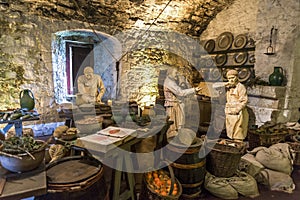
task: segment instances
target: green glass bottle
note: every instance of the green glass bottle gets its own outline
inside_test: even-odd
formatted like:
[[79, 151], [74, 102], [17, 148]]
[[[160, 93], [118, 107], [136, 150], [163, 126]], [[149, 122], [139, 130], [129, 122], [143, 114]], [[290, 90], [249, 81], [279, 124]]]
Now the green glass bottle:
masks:
[[281, 67], [276, 66], [275, 68], [274, 66], [274, 70], [272, 74], [270, 74], [269, 78], [269, 82], [271, 86], [281, 86], [283, 82], [284, 77], [283, 72], [283, 68]]
[[25, 89], [20, 92], [20, 105], [22, 109], [26, 109], [30, 110], [34, 109], [35, 105], [35, 101], [33, 93], [29, 89]]

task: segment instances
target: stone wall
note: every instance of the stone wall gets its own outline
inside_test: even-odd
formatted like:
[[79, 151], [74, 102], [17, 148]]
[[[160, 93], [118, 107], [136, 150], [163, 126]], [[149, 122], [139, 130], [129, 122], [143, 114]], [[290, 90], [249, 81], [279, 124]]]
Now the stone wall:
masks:
[[[257, 20], [258, 4], [259, 0], [253, 0], [249, 1], [241, 0], [236, 0], [233, 4], [228, 7], [217, 14], [215, 18], [211, 21], [207, 27], [203, 32], [200, 37], [201, 40], [205, 40], [209, 39], [216, 38], [222, 33], [226, 31], [233, 33], [233, 35], [243, 34], [247, 34], [251, 37], [254, 38], [256, 32]], [[257, 41], [257, 38], [254, 39]]]
[[[131, 1], [127, 0], [115, 1], [101, 1], [97, 0], [93, 1], [87, 1], [83, 0], [79, 1], [35, 0], [26, 0], [15, 1], [9, 0], [0, 2], [0, 20], [2, 29], [0, 37], [1, 49], [0, 60], [6, 65], [2, 68], [1, 83], [2, 97], [0, 101], [1, 110], [17, 108], [19, 92], [25, 88], [31, 89], [35, 96], [36, 104], [36, 108], [41, 115], [40, 123], [64, 120], [58, 118], [57, 113], [58, 106], [54, 98], [55, 90], [53, 80], [52, 52], [56, 50], [52, 48], [52, 43], [56, 32], [75, 29], [85, 29], [94, 30], [111, 35], [116, 35], [124, 31], [143, 26], [146, 29], [153, 23], [152, 29], [158, 29], [173, 30], [192, 35], [199, 35], [205, 28], [209, 22], [215, 15], [232, 2], [232, 0], [221, 1], [207, 0], [183, 1], [174, 0], [167, 10], [157, 21], [156, 18], [164, 8], [168, 1]], [[4, 80], [5, 71], [12, 71], [16, 72], [17, 79], [14, 81], [8, 80]], [[132, 81], [128, 82], [129, 85], [138, 83]], [[136, 73], [135, 77], [139, 76], [142, 77], [140, 73]], [[128, 71], [123, 71], [125, 76]], [[149, 74], [147, 70], [143, 74]], [[123, 51], [123, 56], [127, 53]], [[138, 82], [142, 79], [138, 77]]]
[[[298, 109], [300, 106], [299, 90], [300, 90], [299, 70], [297, 74], [299, 63], [299, 47], [299, 35], [300, 3], [298, 0], [274, 1], [272, 2], [266, 0], [260, 1], [258, 13], [258, 22], [256, 36], [262, 38], [257, 45], [256, 57], [260, 56], [263, 59], [257, 59], [256, 68], [257, 66], [257, 75], [267, 80], [270, 73], [272, 73], [274, 66], [280, 66], [283, 68], [286, 79], [284, 85], [286, 90], [285, 101], [278, 119], [280, 121], [295, 120], [299, 119], [299, 113]], [[275, 55], [269, 56], [264, 55], [269, 44], [270, 30], [273, 26], [278, 29], [274, 36], [273, 40], [275, 51]]]
[[83, 27], [84, 23], [74, 22], [65, 22], [48, 19], [32, 15], [29, 16], [13, 9], [5, 10], [3, 7], [0, 13], [1, 23], [8, 25], [2, 28], [6, 32], [2, 32], [0, 40], [2, 53], [0, 57], [3, 62], [4, 60], [7, 66], [13, 66], [8, 69], [16, 72], [17, 76], [14, 83], [7, 82], [7, 84], [1, 87], [2, 91], [7, 91], [2, 93], [1, 104], [1, 110], [17, 108], [19, 107], [19, 92], [23, 89], [29, 89], [34, 93], [36, 104], [36, 108], [41, 115], [41, 120], [32, 122], [35, 123], [54, 122], [62, 120], [58, 118], [57, 111], [58, 106], [54, 99], [53, 69], [52, 64], [52, 50], [51, 46], [52, 42], [52, 34], [60, 30], [71, 28]]
[[[289, 110], [299, 106], [299, 81], [296, 77], [296, 67], [299, 63], [299, 43], [293, 41], [299, 38], [296, 23], [299, 18], [299, 4], [298, 0], [276, 1], [263, 0], [259, 1], [235, 0], [201, 0], [187, 1], [173, 0], [163, 13], [159, 15], [167, 4], [168, 0], [155, 1], [151, 0], [139, 1], [122, 0], [118, 1], [110, 0], [82, 0], [78, 1], [68, 0], [64, 1], [50, 0], [22, 0], [18, 1], [8, 0], [0, 2], [0, 21], [1, 25], [0, 40], [1, 45], [0, 52], [0, 62], [5, 63], [1, 69], [1, 94], [0, 105], [1, 109], [18, 107], [18, 94], [21, 89], [28, 88], [32, 90], [36, 99], [36, 107], [41, 116], [39, 123], [61, 121], [56, 114], [58, 106], [54, 98], [55, 90], [53, 80], [52, 52], [56, 49], [52, 49], [52, 45], [54, 33], [61, 31], [75, 29], [86, 29], [93, 30], [114, 36], [118, 36], [123, 32], [138, 28], [145, 30], [171, 32], [177, 32], [197, 40], [214, 37], [227, 30], [235, 34], [242, 33], [249, 33], [254, 36], [256, 43], [256, 73], [265, 80], [275, 64], [284, 67], [287, 75], [287, 96], [284, 105], [284, 109]], [[156, 63], [164, 68], [170, 65], [175, 65], [182, 68], [187, 65], [189, 74], [196, 65], [193, 59], [193, 52], [198, 49], [189, 49], [179, 43], [177, 49], [170, 53], [158, 46], [147, 46], [148, 50], [139, 48], [136, 52], [128, 54], [127, 50], [122, 52], [122, 79], [127, 84], [121, 88], [129, 88], [123, 92], [128, 95], [128, 90], [135, 89], [147, 82], [154, 83], [158, 74]], [[278, 29], [276, 48], [276, 55], [272, 57], [267, 56], [263, 54], [267, 46], [270, 29], [274, 23]], [[12, 82], [6, 80], [5, 71], [16, 71], [17, 79]], [[186, 54], [178, 55], [173, 59], [168, 56], [175, 52], [182, 52]], [[287, 113], [286, 118], [295, 118], [296, 114]], [[132, 32], [133, 38], [142, 39], [137, 35]], [[142, 56], [146, 60], [141, 60]]]
[[[236, 35], [242, 33], [248, 33], [255, 41], [255, 56], [256, 60], [254, 68], [256, 78], [268, 82], [268, 76], [272, 73], [275, 66], [280, 66], [284, 69], [285, 79], [283, 85], [283, 89], [279, 96], [273, 97], [270, 101], [269, 97], [260, 97], [264, 92], [277, 90], [277, 88], [258, 86], [249, 89], [250, 96], [249, 100], [249, 104], [255, 114], [256, 123], [260, 125], [266, 121], [273, 120], [278, 122], [295, 121], [299, 119], [300, 115], [298, 109], [300, 106], [300, 100], [299, 95], [300, 85], [298, 65], [299, 65], [299, 17], [300, 2], [296, 0], [292, 0], [282, 1], [278, 0], [272, 1], [267, 0], [257, 1], [252, 1], [236, 0], [233, 5], [219, 13], [214, 20], [212, 20], [207, 28], [201, 35], [201, 40], [215, 38], [224, 31], [229, 31]], [[273, 32], [272, 43], [275, 51], [275, 55], [265, 55], [267, 48], [270, 44], [270, 31], [273, 26], [278, 30]], [[260, 93], [262, 94], [252, 97], [253, 93]]]

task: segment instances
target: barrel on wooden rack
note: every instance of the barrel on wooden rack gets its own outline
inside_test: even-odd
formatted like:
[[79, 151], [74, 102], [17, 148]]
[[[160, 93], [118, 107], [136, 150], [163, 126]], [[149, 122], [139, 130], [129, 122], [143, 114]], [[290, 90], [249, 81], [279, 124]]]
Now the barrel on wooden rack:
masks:
[[181, 144], [177, 143], [171, 141], [167, 146], [165, 153], [164, 151], [164, 156], [168, 162], [172, 162], [171, 165], [174, 171], [175, 176], [181, 184], [183, 189], [182, 196], [183, 198], [188, 199], [198, 198], [202, 191], [202, 187], [205, 176], [206, 170], [206, 157], [200, 158], [199, 153], [201, 147], [203, 143], [202, 139], [196, 137], [191, 145], [188, 147]]
[[70, 200], [68, 199], [77, 200], [87, 199], [91, 200], [95, 199], [100, 200], [108, 200], [108, 194], [105, 181], [103, 174], [103, 167], [101, 163], [97, 160], [86, 156], [70, 156], [55, 161], [47, 166], [47, 194], [35, 198], [38, 200]]

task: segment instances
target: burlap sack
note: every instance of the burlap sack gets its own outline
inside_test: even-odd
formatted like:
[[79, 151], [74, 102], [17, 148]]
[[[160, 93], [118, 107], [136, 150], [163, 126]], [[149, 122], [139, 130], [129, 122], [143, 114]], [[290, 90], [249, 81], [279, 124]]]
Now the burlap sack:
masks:
[[204, 188], [208, 191], [213, 195], [220, 198], [225, 199], [238, 199], [238, 192], [229, 184], [227, 179], [225, 178], [221, 178], [214, 176], [208, 172], [207, 171], [205, 178]]
[[241, 172], [237, 171], [235, 175], [235, 176], [228, 178], [228, 181], [231, 186], [240, 194], [246, 197], [250, 197], [253, 198], [259, 196], [259, 193], [256, 180], [250, 175], [244, 172]]
[[241, 157], [241, 160], [239, 166], [239, 170], [244, 171], [248, 174], [255, 178], [257, 181], [257, 177], [260, 173], [262, 169], [263, 170], [265, 168], [261, 163], [256, 160], [254, 155], [249, 153], [248, 153]]
[[255, 158], [255, 159], [267, 168], [277, 171], [285, 173], [289, 175], [291, 175], [291, 173], [293, 169], [291, 156], [286, 156], [289, 154], [283, 150], [285, 148], [281, 149], [278, 147], [273, 147], [267, 148], [265, 147], [256, 153]]
[[217, 197], [224, 199], [238, 199], [239, 194], [240, 194], [246, 197], [250, 197], [253, 198], [259, 196], [259, 193], [256, 180], [253, 177], [246, 173], [237, 171], [235, 175], [231, 177], [227, 178], [217, 177], [207, 172], [205, 179], [204, 188], [210, 192], [212, 194]]
[[265, 169], [261, 171], [261, 179], [263, 180], [261, 183], [268, 186], [272, 191], [279, 191], [283, 192], [292, 193], [295, 189], [295, 185], [292, 178], [288, 175], [284, 173], [268, 169]]

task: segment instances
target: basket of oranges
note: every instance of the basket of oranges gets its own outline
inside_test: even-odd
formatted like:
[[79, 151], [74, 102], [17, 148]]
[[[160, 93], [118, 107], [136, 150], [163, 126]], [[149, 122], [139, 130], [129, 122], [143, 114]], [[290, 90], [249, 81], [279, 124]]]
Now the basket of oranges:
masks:
[[178, 200], [182, 193], [182, 187], [179, 181], [175, 178], [173, 170], [171, 166], [166, 166], [168, 167], [168, 171], [163, 169], [148, 172], [143, 175], [143, 180], [142, 185], [141, 196], [146, 200]]

